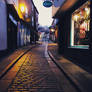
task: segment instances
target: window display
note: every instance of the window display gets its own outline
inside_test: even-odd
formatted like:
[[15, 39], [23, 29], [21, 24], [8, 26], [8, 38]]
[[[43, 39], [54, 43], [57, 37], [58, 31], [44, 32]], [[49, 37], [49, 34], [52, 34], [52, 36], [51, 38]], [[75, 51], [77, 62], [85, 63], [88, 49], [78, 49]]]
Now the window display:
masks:
[[77, 46], [84, 45], [84, 46], [88, 45], [89, 39], [88, 35], [90, 30], [90, 26], [89, 28], [90, 22], [90, 2], [88, 1], [84, 4], [74, 12], [72, 14], [72, 20], [71, 35], [71, 46]]

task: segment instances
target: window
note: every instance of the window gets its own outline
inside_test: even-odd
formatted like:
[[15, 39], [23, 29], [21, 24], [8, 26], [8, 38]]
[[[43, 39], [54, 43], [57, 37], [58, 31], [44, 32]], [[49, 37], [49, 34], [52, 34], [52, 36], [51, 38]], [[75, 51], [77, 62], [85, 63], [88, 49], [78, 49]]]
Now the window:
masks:
[[32, 26], [34, 26], [34, 17], [32, 15]]
[[72, 47], [88, 47], [89, 37], [88, 36], [90, 29], [89, 24], [90, 26], [90, 2], [88, 1], [84, 4], [74, 12], [72, 14], [72, 20], [71, 24], [72, 22], [71, 27], [72, 25], [71, 30], [71, 43], [70, 43]]

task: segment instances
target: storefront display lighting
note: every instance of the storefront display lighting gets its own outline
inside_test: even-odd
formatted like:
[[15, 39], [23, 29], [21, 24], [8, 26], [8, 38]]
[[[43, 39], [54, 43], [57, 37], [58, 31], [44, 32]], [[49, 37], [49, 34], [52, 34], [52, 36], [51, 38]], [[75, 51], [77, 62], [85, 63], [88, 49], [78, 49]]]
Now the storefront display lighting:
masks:
[[85, 8], [86, 13], [88, 16], [90, 12], [90, 8]]
[[74, 20], [77, 21], [79, 17], [77, 14], [75, 15], [74, 16]]
[[88, 33], [89, 35], [90, 27], [90, 2], [88, 1], [79, 8], [72, 13], [72, 19], [71, 34], [71, 46], [79, 47], [82, 46], [83, 47], [84, 45], [84, 49], [86, 46], [88, 49], [87, 45], [88, 47], [89, 40]]

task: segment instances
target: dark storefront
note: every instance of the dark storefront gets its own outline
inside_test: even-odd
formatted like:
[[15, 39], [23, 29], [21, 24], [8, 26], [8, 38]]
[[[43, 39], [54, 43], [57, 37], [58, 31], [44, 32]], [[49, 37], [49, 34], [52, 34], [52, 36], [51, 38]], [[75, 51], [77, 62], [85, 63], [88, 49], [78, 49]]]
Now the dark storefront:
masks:
[[55, 16], [55, 17], [59, 19], [58, 26], [59, 29], [58, 34], [59, 38], [58, 40], [59, 52], [66, 57], [67, 57], [72, 60], [74, 60], [74, 62], [79, 62], [92, 65], [92, 49], [91, 51], [92, 45], [92, 19], [91, 21], [92, 17], [92, 1], [86, 0], [80, 0], [78, 1], [70, 7], [65, 10], [63, 10], [63, 5], [60, 9], [62, 10], [59, 10]]
[[9, 4], [7, 4], [7, 41], [8, 49], [16, 49], [17, 47], [17, 30], [18, 28], [17, 23], [19, 19], [18, 15], [13, 5]]

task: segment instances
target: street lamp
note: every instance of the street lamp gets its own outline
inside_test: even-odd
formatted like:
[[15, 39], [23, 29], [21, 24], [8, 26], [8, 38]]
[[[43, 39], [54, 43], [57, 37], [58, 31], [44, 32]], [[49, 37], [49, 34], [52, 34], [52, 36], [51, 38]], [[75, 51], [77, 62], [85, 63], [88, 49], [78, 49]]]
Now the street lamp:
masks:
[[24, 19], [26, 18], [27, 20], [28, 16], [28, 9], [26, 5], [27, 4], [21, 3], [20, 2], [19, 7], [20, 11]]
[[53, 28], [51, 28], [51, 32], [55, 32], [55, 29]]

